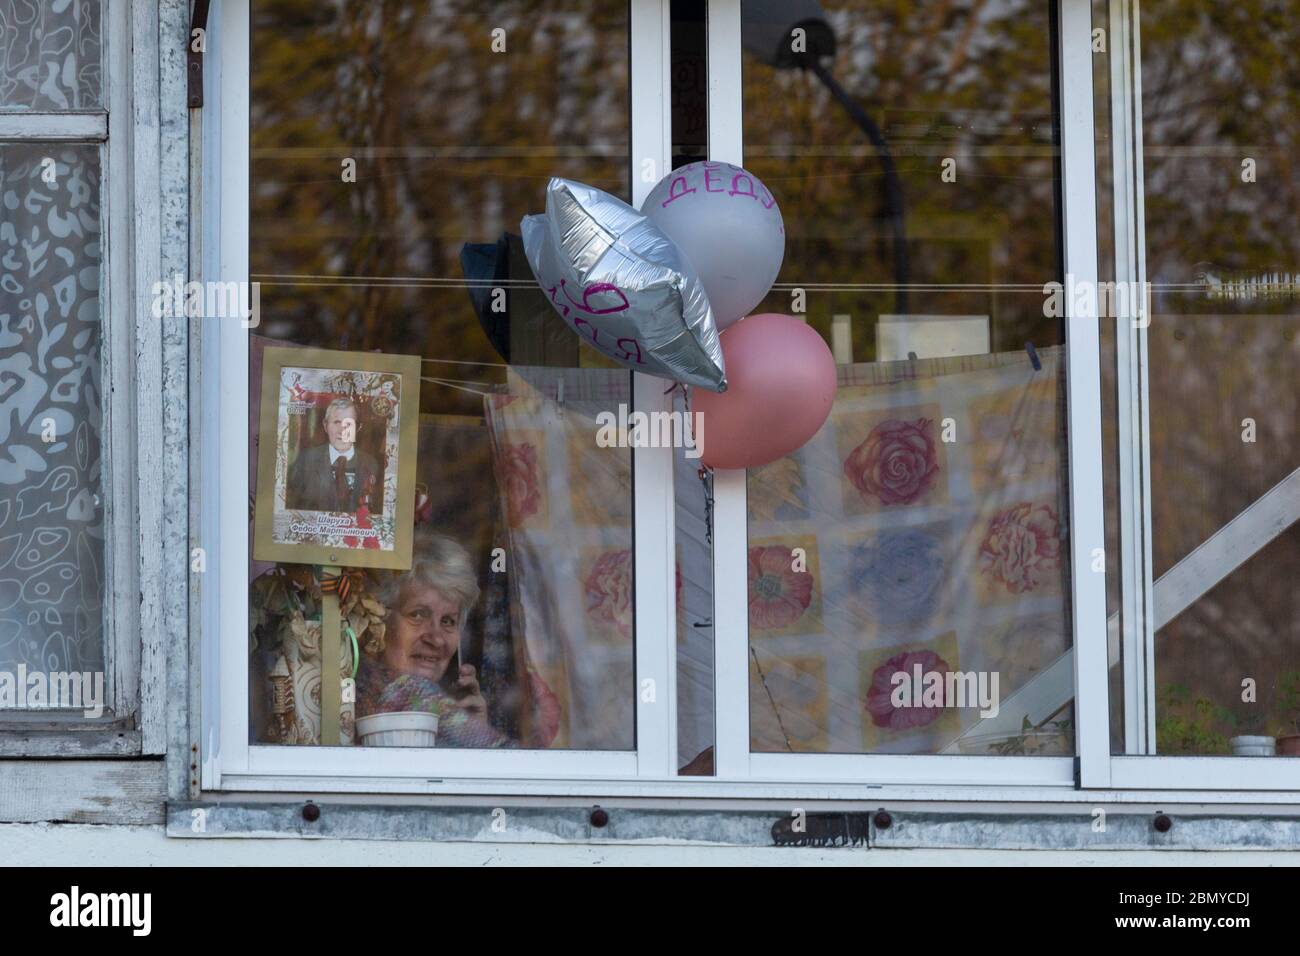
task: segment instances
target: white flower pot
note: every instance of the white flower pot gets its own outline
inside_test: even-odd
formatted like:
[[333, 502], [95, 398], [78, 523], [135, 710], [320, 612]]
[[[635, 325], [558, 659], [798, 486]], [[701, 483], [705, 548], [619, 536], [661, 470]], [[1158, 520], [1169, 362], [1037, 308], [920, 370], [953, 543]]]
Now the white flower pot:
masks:
[[1243, 735], [1230, 738], [1230, 744], [1234, 756], [1274, 756], [1276, 752], [1276, 741], [1274, 737], [1266, 736]]
[[356, 734], [361, 746], [434, 747], [439, 720], [437, 715], [425, 712], [393, 712], [373, 715], [356, 720]]

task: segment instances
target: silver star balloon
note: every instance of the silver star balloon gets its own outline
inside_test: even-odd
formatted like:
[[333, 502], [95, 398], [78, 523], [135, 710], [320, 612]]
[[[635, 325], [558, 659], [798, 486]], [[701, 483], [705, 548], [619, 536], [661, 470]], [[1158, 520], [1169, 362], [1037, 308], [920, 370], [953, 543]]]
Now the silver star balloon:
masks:
[[726, 389], [725, 368], [714, 318], [701, 280], [672, 241], [642, 213], [608, 193], [574, 181], [552, 177], [547, 188], [545, 214], [524, 217], [521, 226], [526, 257], [544, 293], [560, 316], [584, 341], [628, 368], [716, 391]]

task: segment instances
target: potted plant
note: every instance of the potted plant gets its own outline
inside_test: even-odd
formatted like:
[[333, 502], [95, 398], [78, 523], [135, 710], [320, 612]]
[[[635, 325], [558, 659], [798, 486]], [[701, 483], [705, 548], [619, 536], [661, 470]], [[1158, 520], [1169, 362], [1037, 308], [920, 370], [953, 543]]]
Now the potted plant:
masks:
[[1229, 752], [1228, 738], [1216, 729], [1216, 725], [1231, 722], [1231, 713], [1204, 697], [1191, 701], [1191, 691], [1186, 685], [1168, 685], [1159, 691], [1157, 699], [1157, 754], [1184, 754], [1223, 755]]
[[1000, 733], [979, 735], [963, 738], [959, 741], [960, 751], [965, 754], [982, 754], [1029, 756], [1068, 755], [1073, 753], [1073, 725], [1070, 719], [1048, 719], [1036, 725], [1031, 722], [1027, 714], [1023, 716], [1020, 734]]
[[1252, 704], [1245, 712], [1232, 715], [1230, 723], [1241, 733], [1230, 738], [1229, 742], [1234, 756], [1273, 756], [1276, 752], [1276, 738], [1260, 733], [1264, 729], [1265, 713]]
[[1276, 753], [1280, 756], [1300, 756], [1300, 671], [1293, 670], [1282, 674], [1279, 680], [1279, 705], [1287, 713], [1284, 733], [1278, 735]]

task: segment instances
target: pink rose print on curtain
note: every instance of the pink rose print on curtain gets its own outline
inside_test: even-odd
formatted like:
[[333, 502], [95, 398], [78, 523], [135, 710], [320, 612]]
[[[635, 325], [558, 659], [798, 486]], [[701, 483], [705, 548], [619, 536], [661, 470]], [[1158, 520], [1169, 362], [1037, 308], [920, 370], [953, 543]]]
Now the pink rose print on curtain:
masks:
[[541, 496], [537, 449], [530, 443], [505, 443], [502, 449], [501, 464], [507, 498], [508, 519], [511, 526], [517, 526], [539, 511]]
[[807, 611], [812, 601], [813, 591], [812, 574], [808, 571], [794, 571], [792, 549], [780, 546], [751, 547], [748, 559], [748, 598], [750, 627], [759, 630], [772, 630], [788, 627]]
[[1061, 569], [1061, 547], [1060, 528], [1057, 513], [1051, 506], [1022, 502], [998, 514], [993, 520], [981, 545], [979, 558], [981, 572], [1002, 584], [1013, 594], [1029, 593], [1042, 584], [1047, 576]]
[[893, 730], [905, 730], [929, 725], [941, 716], [942, 708], [917, 706], [896, 708], [891, 700], [895, 687], [893, 680], [895, 673], [903, 672], [911, 682], [915, 668], [919, 664], [923, 675], [933, 672], [946, 675], [950, 669], [948, 663], [931, 650], [900, 653], [890, 658], [873, 672], [865, 707], [875, 725]]
[[924, 417], [914, 421], [888, 420], [877, 425], [863, 442], [849, 454], [843, 465], [843, 472], [865, 500], [875, 499], [885, 505], [904, 505], [916, 502], [931, 489], [939, 470], [937, 451], [932, 433], [933, 421]]
[[562, 713], [562, 706], [557, 696], [535, 670], [530, 667], [527, 673], [530, 692], [533, 700], [535, 725], [532, 729], [532, 738], [529, 745], [535, 748], [548, 748], [558, 735]]
[[630, 637], [632, 622], [632, 554], [630, 549], [603, 553], [593, 566], [584, 583], [588, 617], [597, 623], [612, 626], [621, 636]]

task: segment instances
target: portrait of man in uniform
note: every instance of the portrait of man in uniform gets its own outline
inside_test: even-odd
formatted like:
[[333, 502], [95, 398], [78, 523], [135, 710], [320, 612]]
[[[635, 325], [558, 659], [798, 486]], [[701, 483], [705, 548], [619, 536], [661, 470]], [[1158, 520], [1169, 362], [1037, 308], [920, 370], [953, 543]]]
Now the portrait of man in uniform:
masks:
[[299, 510], [355, 513], [363, 504], [371, 514], [382, 512], [382, 499], [374, 493], [378, 487], [379, 471], [375, 458], [357, 445], [358, 426], [356, 402], [340, 397], [327, 406], [322, 427], [326, 440], [302, 451], [290, 467], [287, 483], [287, 507]]
[[253, 557], [259, 561], [398, 569], [409, 568], [415, 501], [415, 469], [418, 440], [420, 357], [266, 345], [261, 349], [261, 388], [258, 414], [256, 492], [253, 510]]

